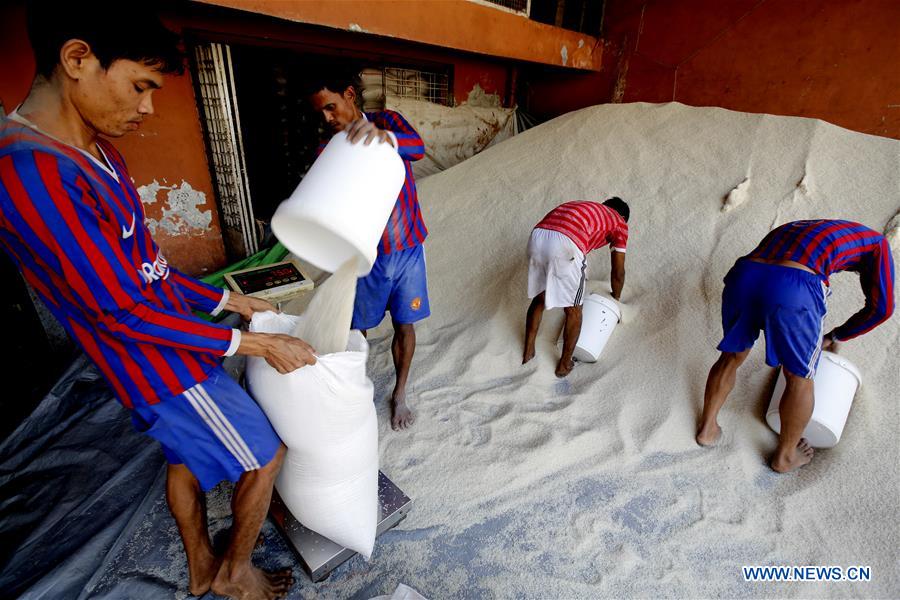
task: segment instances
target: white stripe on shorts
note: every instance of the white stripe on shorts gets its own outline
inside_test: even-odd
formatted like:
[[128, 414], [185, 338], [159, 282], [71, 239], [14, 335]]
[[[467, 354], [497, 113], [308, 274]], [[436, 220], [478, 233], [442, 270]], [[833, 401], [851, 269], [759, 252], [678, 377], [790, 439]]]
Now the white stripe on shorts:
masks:
[[236, 459], [245, 471], [253, 470], [259, 468], [258, 462], [241, 437], [234, 429], [203, 388], [201, 383], [185, 391], [184, 395], [217, 438]]
[[252, 469], [259, 469], [260, 465], [254, 454], [240, 435], [216, 404], [205, 389], [202, 384], [197, 384], [197, 388], [210, 407], [221, 419], [228, 431], [234, 436], [235, 440], [238, 445], [249, 459]]
[[209, 414], [205, 406], [202, 405], [199, 397], [193, 389], [189, 389], [182, 393], [188, 400], [190, 404], [210, 429], [231, 454], [238, 460], [244, 470], [249, 470], [249, 467], [244, 457], [236, 449], [229, 437], [227, 437], [214, 421], [213, 417]]
[[239, 433], [234, 427], [208, 393], [202, 383], [195, 387], [199, 392], [199, 396], [203, 398], [208, 407], [217, 415], [228, 432], [229, 432], [238, 448], [246, 459], [251, 469], [260, 469], [259, 462]]
[[[824, 312], [820, 322], [819, 335], [819, 340], [816, 349], [813, 353], [807, 366], [807, 373], [806, 378], [809, 379], [814, 377], [815, 373], [814, 367], [819, 359], [822, 349], [824, 330], [825, 313]], [[824, 282], [819, 282], [822, 288], [823, 298], [823, 303], [826, 307], [826, 313], [827, 311], [827, 299], [830, 294], [830, 289], [826, 286]]]
[[581, 278], [578, 290], [576, 294], [575, 301], [575, 306], [581, 306], [583, 303], [583, 296], [586, 280], [586, 257], [584, 257], [582, 261]]

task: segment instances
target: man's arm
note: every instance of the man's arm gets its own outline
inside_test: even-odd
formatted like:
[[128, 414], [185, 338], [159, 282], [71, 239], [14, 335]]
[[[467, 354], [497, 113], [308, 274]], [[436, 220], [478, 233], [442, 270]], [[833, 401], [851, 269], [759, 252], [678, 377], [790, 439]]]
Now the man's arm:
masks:
[[215, 316], [225, 309], [231, 294], [229, 290], [217, 287], [184, 274], [170, 265], [168, 281], [178, 288], [192, 309]]
[[259, 356], [265, 358], [268, 364], [284, 375], [302, 366], [315, 364], [317, 360], [314, 354], [315, 350], [304, 341], [292, 336], [283, 334], [268, 334], [248, 332], [243, 332], [237, 354], [252, 356]]
[[625, 280], [625, 253], [619, 251], [611, 250], [611, 281], [612, 295], [615, 300], [619, 301], [620, 299]]
[[416, 131], [400, 114], [393, 111], [382, 111], [376, 122], [370, 122], [363, 118], [353, 124], [347, 131], [348, 137], [353, 144], [364, 139], [367, 145], [375, 139], [390, 143], [397, 149], [398, 153], [404, 160], [415, 161], [424, 157], [425, 150], [424, 143]]
[[[64, 290], [71, 300], [91, 315], [100, 328], [117, 337], [129, 341], [175, 347], [222, 356], [233, 353], [240, 344], [240, 331], [147, 303], [143, 295], [143, 277], [123, 247], [117, 224], [113, 224], [97, 207], [102, 204], [73, 163], [43, 152], [18, 152], [6, 157], [0, 164], [0, 179], [14, 209], [6, 218], [28, 240], [34, 253], [58, 279], [53, 284]], [[29, 174], [27, 190], [20, 177], [19, 173]]]
[[234, 292], [230, 292], [227, 302], [224, 306], [225, 310], [238, 313], [247, 321], [251, 320], [254, 313], [259, 312], [268, 312], [266, 311], [278, 312], [277, 308], [269, 302], [263, 299]]
[[170, 276], [169, 280], [179, 288], [192, 308], [214, 316], [225, 310], [241, 314], [244, 319], [249, 321], [255, 312], [277, 311], [276, 307], [266, 300], [241, 294], [230, 290], [220, 288], [186, 275], [169, 265]]
[[398, 152], [403, 159], [411, 161], [416, 161], [422, 159], [425, 153], [425, 146], [423, 140], [415, 129], [407, 122], [403, 116], [394, 111], [387, 110], [380, 113], [380, 126], [391, 133], [396, 140]]
[[852, 316], [843, 324], [826, 334], [826, 343], [822, 345], [828, 350], [828, 338], [832, 338], [835, 342], [843, 342], [867, 333], [888, 319], [894, 313], [894, 267], [889, 244], [883, 237], [878, 247], [873, 253], [865, 268], [861, 270], [859, 279], [865, 299], [865, 306]]

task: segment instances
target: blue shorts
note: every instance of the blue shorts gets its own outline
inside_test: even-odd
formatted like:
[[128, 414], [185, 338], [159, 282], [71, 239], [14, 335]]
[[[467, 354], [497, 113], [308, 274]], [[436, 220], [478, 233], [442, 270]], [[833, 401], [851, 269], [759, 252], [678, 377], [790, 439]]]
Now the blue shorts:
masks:
[[766, 363], [773, 367], [781, 365], [790, 373], [807, 378], [813, 378], [820, 356], [827, 297], [830, 291], [820, 276], [800, 269], [739, 259], [726, 276], [722, 300], [722, 320], [724, 336], [717, 349], [723, 352], [738, 353], [753, 347], [761, 329], [766, 335]]
[[417, 246], [388, 254], [379, 254], [370, 273], [358, 280], [352, 323], [352, 328], [366, 330], [376, 327], [384, 318], [386, 311], [390, 311], [393, 321], [402, 324], [410, 324], [430, 316], [430, 309], [427, 290], [426, 268], [423, 245]]
[[207, 379], [177, 396], [165, 398], [156, 404], [134, 407], [132, 417], [135, 428], [160, 442], [167, 460], [171, 464], [184, 464], [198, 480], [202, 489], [207, 492], [225, 478], [235, 483], [244, 472], [255, 470], [269, 463], [275, 455], [281, 442], [262, 410], [240, 385], [221, 368], [214, 369]]

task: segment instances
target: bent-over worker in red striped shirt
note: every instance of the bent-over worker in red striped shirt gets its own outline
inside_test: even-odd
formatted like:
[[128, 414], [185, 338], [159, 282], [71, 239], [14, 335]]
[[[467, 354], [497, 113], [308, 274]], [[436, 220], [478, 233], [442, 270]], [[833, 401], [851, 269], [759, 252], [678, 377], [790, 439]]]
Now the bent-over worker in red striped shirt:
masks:
[[556, 376], [565, 378], [575, 366], [572, 357], [581, 330], [582, 310], [586, 279], [586, 255], [591, 251], [609, 244], [611, 249], [611, 289], [613, 298], [619, 301], [625, 278], [625, 256], [628, 234], [629, 207], [621, 198], [613, 197], [602, 203], [587, 201], [567, 202], [553, 209], [534, 227], [528, 245], [529, 270], [528, 279], [528, 295], [532, 300], [526, 316], [526, 331], [523, 364], [531, 360], [535, 353], [535, 342], [544, 309], [564, 307], [565, 317], [562, 354], [556, 368]]

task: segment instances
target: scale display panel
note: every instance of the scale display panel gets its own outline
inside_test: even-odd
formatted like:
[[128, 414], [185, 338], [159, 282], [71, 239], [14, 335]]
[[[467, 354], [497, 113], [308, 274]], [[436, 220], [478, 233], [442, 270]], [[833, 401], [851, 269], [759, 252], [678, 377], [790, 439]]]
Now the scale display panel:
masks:
[[295, 296], [304, 291], [311, 290], [314, 286], [313, 282], [304, 275], [293, 261], [284, 261], [276, 263], [254, 267], [226, 274], [225, 278], [232, 290], [242, 294], [261, 298], [271, 301], [281, 301]]

